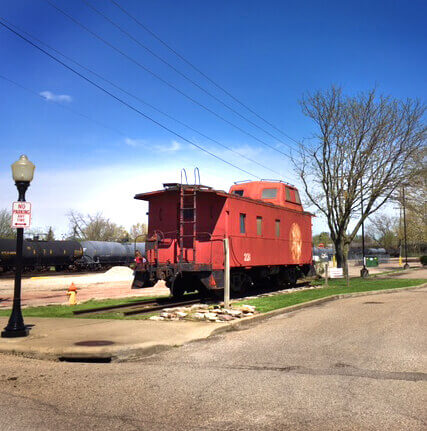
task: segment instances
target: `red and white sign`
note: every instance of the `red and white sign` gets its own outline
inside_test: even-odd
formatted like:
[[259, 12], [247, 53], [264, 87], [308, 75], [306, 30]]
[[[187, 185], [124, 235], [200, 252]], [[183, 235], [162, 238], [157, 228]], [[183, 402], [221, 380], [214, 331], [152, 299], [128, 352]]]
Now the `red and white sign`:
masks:
[[12, 228], [26, 228], [30, 227], [31, 223], [31, 202], [13, 202], [12, 215]]

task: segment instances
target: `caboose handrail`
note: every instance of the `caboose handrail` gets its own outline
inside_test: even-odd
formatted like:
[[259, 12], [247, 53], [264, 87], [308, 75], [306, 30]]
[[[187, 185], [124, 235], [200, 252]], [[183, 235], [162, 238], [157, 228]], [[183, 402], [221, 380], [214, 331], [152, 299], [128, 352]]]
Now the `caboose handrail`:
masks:
[[188, 186], [188, 181], [187, 174], [185, 168], [182, 168], [181, 171], [181, 179], [180, 183], [182, 186], [183, 182], [183, 172], [184, 174], [186, 183]]
[[[195, 167], [194, 170], [194, 184], [197, 185], [201, 185], [200, 174], [199, 168], [197, 167]], [[198, 182], [197, 180], [198, 177]]]

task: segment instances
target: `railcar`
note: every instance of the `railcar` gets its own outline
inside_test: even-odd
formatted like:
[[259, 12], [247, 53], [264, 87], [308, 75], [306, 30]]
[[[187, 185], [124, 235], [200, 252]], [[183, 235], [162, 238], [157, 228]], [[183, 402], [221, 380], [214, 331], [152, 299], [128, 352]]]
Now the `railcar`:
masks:
[[81, 268], [92, 269], [103, 268], [101, 267], [120, 265], [130, 265], [134, 260], [135, 250], [139, 250], [143, 256], [145, 253], [145, 243], [124, 243], [101, 241], [83, 241], [80, 243], [83, 250], [83, 255], [76, 263], [77, 266]]
[[232, 291], [241, 292], [254, 283], [262, 281], [277, 284], [294, 284], [299, 277], [310, 272], [312, 260], [311, 214], [303, 210], [297, 189], [291, 185], [280, 181], [253, 181], [234, 184], [227, 192], [200, 185], [185, 185], [177, 183], [166, 183], [163, 190], [137, 194], [134, 199], [149, 201], [148, 239], [146, 246], [147, 265], [136, 272], [133, 287], [149, 286], [161, 279], [165, 280], [173, 295], [180, 296], [186, 291], [219, 292], [224, 286], [224, 257], [223, 238], [229, 238], [230, 260], [230, 283]]
[[[71, 265], [73, 265], [76, 259], [80, 258], [83, 254], [83, 250], [79, 242], [71, 240], [63, 241], [36, 241], [24, 240], [23, 245], [23, 265], [26, 270], [37, 270], [54, 266], [58, 270], [66, 269]], [[13, 270], [15, 265], [16, 247], [16, 240], [12, 239], [0, 239], [0, 268], [5, 271]]]
[[[126, 243], [95, 241], [78, 241], [72, 240], [60, 241], [24, 240], [23, 247], [23, 264], [24, 270], [33, 271], [46, 270], [54, 266], [57, 271], [70, 269], [77, 270], [95, 270], [104, 268], [115, 265], [128, 265], [134, 261], [135, 250], [139, 250], [143, 256], [145, 253], [145, 243]], [[16, 246], [16, 239], [0, 239], [0, 273], [13, 270], [15, 266]]]

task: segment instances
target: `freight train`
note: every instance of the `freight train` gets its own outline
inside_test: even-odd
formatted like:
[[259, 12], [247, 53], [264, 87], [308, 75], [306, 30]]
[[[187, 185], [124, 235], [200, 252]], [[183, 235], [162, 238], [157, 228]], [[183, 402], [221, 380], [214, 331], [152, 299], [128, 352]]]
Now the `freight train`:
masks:
[[294, 285], [298, 278], [309, 273], [312, 268], [312, 214], [303, 210], [298, 191], [294, 186], [280, 181], [264, 180], [235, 183], [227, 192], [200, 185], [186, 185], [178, 183], [165, 183], [162, 190], [134, 195], [135, 199], [149, 201], [148, 239], [146, 243], [147, 262], [136, 270], [133, 287], [151, 286], [159, 280], [164, 280], [174, 296], [180, 296], [186, 292], [219, 293], [224, 287], [224, 255], [223, 240], [228, 237], [230, 260], [230, 285], [233, 292], [242, 292], [255, 283], [266, 282], [272, 285]]
[[[23, 266], [25, 271], [35, 271], [46, 270], [54, 267], [56, 271], [67, 270], [96, 270], [110, 267], [116, 265], [128, 265], [134, 261], [135, 250], [139, 250], [144, 256], [145, 252], [145, 243], [126, 243], [95, 241], [78, 241], [74, 240], [56, 241], [24, 240], [23, 249]], [[16, 240], [12, 239], [0, 239], [0, 273], [13, 270], [15, 265], [16, 245]]]

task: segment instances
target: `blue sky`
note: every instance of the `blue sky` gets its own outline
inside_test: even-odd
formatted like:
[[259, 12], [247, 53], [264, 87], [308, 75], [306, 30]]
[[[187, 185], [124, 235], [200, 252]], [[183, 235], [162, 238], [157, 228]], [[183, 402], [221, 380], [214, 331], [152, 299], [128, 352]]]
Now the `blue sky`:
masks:
[[[117, 0], [120, 4], [203, 71], [235, 96], [296, 140], [310, 137], [314, 131], [312, 123], [301, 113], [298, 101], [305, 92], [328, 88], [332, 84], [341, 85], [348, 94], [366, 90], [376, 85], [380, 92], [399, 98], [425, 98], [426, 42], [426, 3], [421, 1], [361, 1], [357, 2], [327, 1], [155, 1]], [[200, 151], [115, 101], [4, 29], [0, 28], [0, 75], [13, 80], [37, 94], [32, 94], [0, 78], [0, 208], [8, 208], [16, 195], [10, 176], [10, 164], [24, 152], [37, 165], [35, 179], [27, 195], [34, 208], [34, 224], [41, 226], [54, 225], [60, 233], [67, 230], [66, 212], [72, 208], [85, 213], [99, 211], [126, 227], [144, 218], [146, 209], [132, 199], [134, 193], [161, 187], [162, 182], [179, 180], [179, 169], [199, 167], [203, 183], [226, 190], [233, 181], [251, 177]], [[282, 179], [299, 185], [288, 159], [208, 113], [106, 46], [59, 13], [44, 0], [6, 0], [0, 3], [0, 16], [153, 105], [209, 136], [282, 174]], [[88, 8], [82, 1], [52, 0], [57, 6], [196, 100], [281, 151], [288, 153], [289, 147], [247, 123], [178, 75]], [[234, 102], [175, 56], [107, 0], [89, 0], [92, 4], [114, 20], [140, 41], [225, 102], [290, 145], [294, 144]], [[113, 88], [115, 94], [182, 135], [235, 164], [263, 178], [278, 176], [231, 153], [164, 117]], [[314, 223], [314, 232], [325, 229], [324, 221], [319, 217]], [[71, 111], [90, 117], [93, 122]]]

